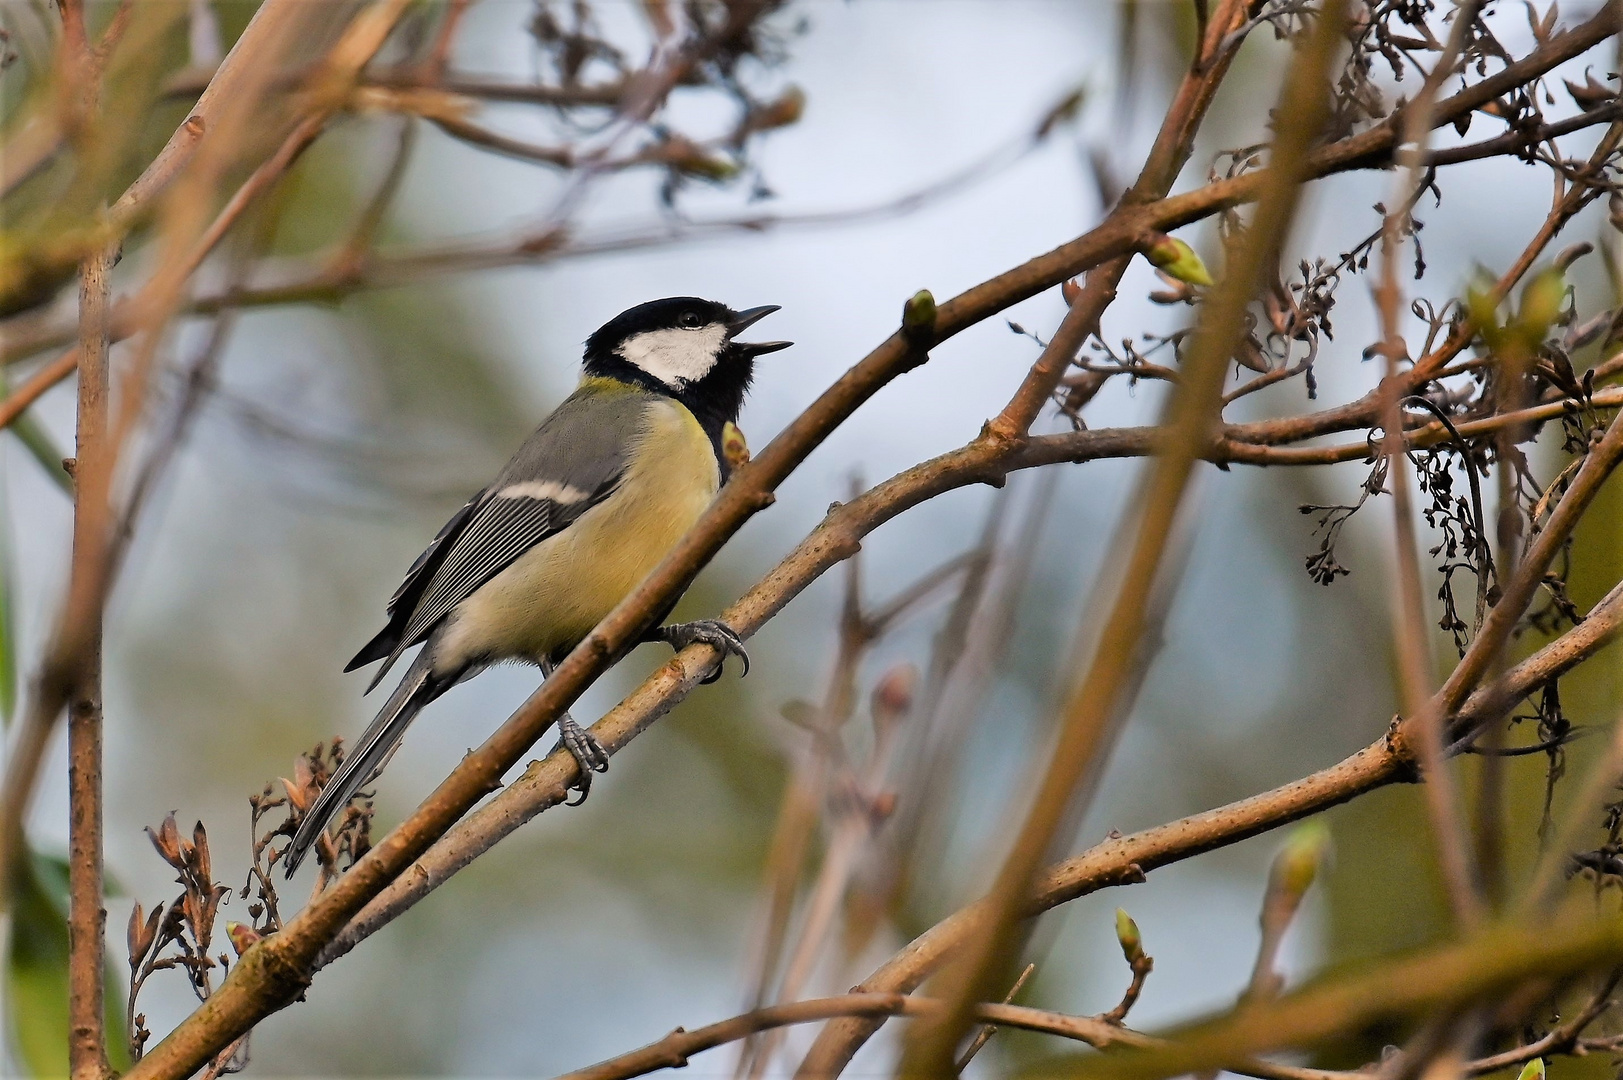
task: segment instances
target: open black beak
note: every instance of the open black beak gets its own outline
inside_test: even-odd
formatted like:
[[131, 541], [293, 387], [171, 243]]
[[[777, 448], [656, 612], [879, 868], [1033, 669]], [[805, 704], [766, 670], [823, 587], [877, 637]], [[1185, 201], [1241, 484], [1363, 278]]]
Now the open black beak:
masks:
[[[728, 326], [727, 337], [731, 341], [753, 324], [768, 315], [780, 309], [779, 305], [767, 305], [748, 309], [738, 313], [736, 317]], [[733, 347], [751, 357], [781, 350], [789, 347], [794, 343], [787, 341], [777, 341], [754, 343], [733, 341]]]

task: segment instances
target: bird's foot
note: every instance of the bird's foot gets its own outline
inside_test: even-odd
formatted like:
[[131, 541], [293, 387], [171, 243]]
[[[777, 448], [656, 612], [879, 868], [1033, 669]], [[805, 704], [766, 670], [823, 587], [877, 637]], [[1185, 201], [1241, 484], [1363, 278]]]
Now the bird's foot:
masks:
[[739, 635], [720, 620], [706, 619], [660, 627], [658, 637], [679, 651], [688, 645], [699, 643], [710, 645], [722, 654], [722, 661], [712, 673], [701, 681], [706, 684], [716, 682], [721, 676], [726, 655], [735, 655], [741, 660], [743, 667], [742, 675], [747, 676], [750, 666], [750, 659]]
[[606, 772], [609, 762], [609, 754], [596, 738], [577, 724], [567, 712], [560, 717], [558, 726], [560, 735], [558, 746], [567, 750], [579, 765], [579, 777], [573, 785], [579, 792], [579, 799], [565, 801], [567, 805], [574, 806], [582, 804], [588, 796], [593, 774]]

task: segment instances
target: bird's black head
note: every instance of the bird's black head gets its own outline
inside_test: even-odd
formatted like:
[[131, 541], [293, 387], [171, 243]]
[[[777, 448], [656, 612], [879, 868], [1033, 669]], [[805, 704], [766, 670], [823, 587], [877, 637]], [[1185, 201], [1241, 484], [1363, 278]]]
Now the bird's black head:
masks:
[[585, 373], [617, 379], [675, 397], [688, 407], [715, 438], [727, 421], [736, 421], [753, 375], [754, 357], [789, 347], [790, 341], [751, 343], [739, 341], [736, 336], [759, 319], [779, 309], [770, 305], [737, 312], [720, 303], [692, 297], [674, 297], [651, 301], [626, 310], [595, 332], [585, 344]]

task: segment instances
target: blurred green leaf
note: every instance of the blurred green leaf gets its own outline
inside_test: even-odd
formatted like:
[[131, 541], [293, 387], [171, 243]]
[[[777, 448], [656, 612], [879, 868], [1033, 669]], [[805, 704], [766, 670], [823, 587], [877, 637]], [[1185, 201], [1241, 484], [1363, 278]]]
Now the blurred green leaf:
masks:
[[[15, 900], [6, 969], [6, 990], [8, 1042], [15, 1059], [29, 1076], [65, 1076], [68, 1072], [67, 1044], [68, 1016], [68, 868], [65, 859], [31, 852], [22, 869], [22, 880]], [[106, 997], [106, 1029], [112, 1065], [121, 1071], [129, 1067], [122, 991], [110, 977]]]

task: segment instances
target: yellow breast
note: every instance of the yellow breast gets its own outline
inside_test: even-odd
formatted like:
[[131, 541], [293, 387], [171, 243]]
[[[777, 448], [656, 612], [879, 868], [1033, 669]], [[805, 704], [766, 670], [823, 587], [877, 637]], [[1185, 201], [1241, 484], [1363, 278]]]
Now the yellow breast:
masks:
[[719, 489], [720, 475], [712, 445], [693, 415], [679, 403], [663, 398], [647, 406], [644, 434], [632, 451], [624, 478], [610, 497], [590, 509], [562, 532], [536, 545], [460, 605], [440, 650], [448, 663], [456, 657], [522, 658], [536, 660], [562, 657], [647, 576], [705, 510]]

